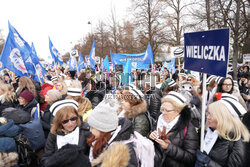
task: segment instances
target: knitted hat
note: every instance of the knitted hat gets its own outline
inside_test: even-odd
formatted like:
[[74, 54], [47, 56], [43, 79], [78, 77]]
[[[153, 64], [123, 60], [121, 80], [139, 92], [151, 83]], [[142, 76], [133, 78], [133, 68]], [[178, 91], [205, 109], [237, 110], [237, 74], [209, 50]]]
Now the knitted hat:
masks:
[[118, 123], [117, 108], [113, 106], [112, 101], [111, 99], [105, 98], [103, 101], [96, 106], [89, 116], [87, 121], [90, 126], [102, 132], [109, 132], [114, 130], [118, 127]]
[[53, 102], [58, 100], [62, 98], [62, 95], [60, 91], [58, 90], [51, 90], [53, 89], [49, 90], [47, 93], [47, 97], [48, 95], [49, 97]]
[[82, 89], [78, 88], [68, 88], [68, 90], [67, 95], [72, 96], [81, 96]]
[[239, 102], [238, 98], [230, 94], [226, 93], [222, 93], [220, 102], [224, 104], [233, 116], [238, 117], [242, 116], [243, 115], [248, 112], [244, 109], [244, 108]]
[[163, 98], [166, 99], [168, 98], [174, 100], [176, 102], [181, 105], [184, 105], [187, 100], [183, 95], [179, 93], [174, 91], [171, 91]]
[[25, 90], [20, 94], [19, 98], [20, 97], [21, 97], [27, 101], [28, 102], [32, 101], [34, 99], [34, 95], [31, 91]]
[[223, 79], [223, 77], [219, 77], [219, 76], [215, 79], [215, 83], [216, 82], [219, 84], [222, 79]]
[[168, 77], [162, 84], [160, 88], [161, 90], [165, 88], [171, 81], [170, 77], [169, 79]]
[[64, 107], [68, 106], [72, 106], [73, 107], [77, 110], [78, 110], [78, 103], [74, 100], [69, 99], [65, 100], [61, 100], [54, 103], [53, 103], [49, 109], [53, 116], [55, 116], [58, 111]]

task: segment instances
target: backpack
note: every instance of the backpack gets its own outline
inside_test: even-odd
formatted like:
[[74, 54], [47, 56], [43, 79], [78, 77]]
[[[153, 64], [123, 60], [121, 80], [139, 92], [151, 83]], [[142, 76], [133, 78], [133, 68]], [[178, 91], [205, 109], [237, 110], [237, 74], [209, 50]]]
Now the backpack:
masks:
[[46, 141], [44, 133], [42, 126], [40, 122], [40, 119], [36, 119], [36, 120], [31, 121], [28, 123], [19, 125], [21, 133], [22, 134], [27, 138], [29, 142], [32, 149], [34, 150], [38, 150], [44, 147]]
[[8, 119], [12, 119], [13, 120], [15, 124], [21, 124], [29, 122], [31, 118], [30, 113], [27, 112], [19, 108], [7, 107], [9, 108], [4, 109], [2, 112], [2, 116]]
[[147, 111], [143, 114], [145, 114], [149, 123], [149, 125], [150, 133], [154, 131], [155, 130], [157, 125], [157, 121], [152, 117], [148, 111]]
[[122, 143], [127, 144], [132, 142], [134, 147], [133, 147], [135, 151], [137, 157], [138, 165], [141, 167], [153, 167], [154, 165], [154, 160], [155, 152], [154, 145], [152, 141], [143, 136], [139, 133], [135, 131], [134, 132], [134, 133], [130, 138], [129, 140], [122, 141]]

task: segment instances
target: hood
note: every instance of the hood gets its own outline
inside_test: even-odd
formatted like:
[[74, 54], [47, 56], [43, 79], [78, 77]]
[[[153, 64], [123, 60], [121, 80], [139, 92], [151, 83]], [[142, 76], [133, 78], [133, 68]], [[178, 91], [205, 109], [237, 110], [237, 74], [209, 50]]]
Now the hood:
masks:
[[142, 103], [136, 104], [138, 105], [133, 106], [128, 110], [130, 111], [126, 111], [124, 115], [125, 117], [130, 119], [133, 118], [134, 118], [138, 115], [142, 113], [145, 113], [147, 110], [147, 104], [145, 100], [143, 100]]
[[130, 155], [129, 149], [127, 145], [120, 143], [115, 143], [111, 145], [110, 145], [106, 151], [105, 151], [101, 154], [95, 159], [92, 161], [91, 165], [94, 166], [101, 164], [101, 167], [126, 167], [129, 165]]
[[3, 125], [0, 126], [0, 136], [12, 137], [18, 135], [19, 129], [20, 128], [16, 125], [15, 125], [13, 120], [8, 120], [7, 124]]
[[38, 102], [37, 102], [35, 98], [32, 100], [32, 101], [25, 106], [24, 105], [24, 110], [35, 107], [37, 107]]
[[121, 127], [121, 129], [118, 134], [115, 138], [114, 141], [119, 141], [128, 140], [133, 132], [133, 130], [134, 132], [132, 123], [129, 119], [125, 118], [120, 118], [119, 120], [119, 124]]

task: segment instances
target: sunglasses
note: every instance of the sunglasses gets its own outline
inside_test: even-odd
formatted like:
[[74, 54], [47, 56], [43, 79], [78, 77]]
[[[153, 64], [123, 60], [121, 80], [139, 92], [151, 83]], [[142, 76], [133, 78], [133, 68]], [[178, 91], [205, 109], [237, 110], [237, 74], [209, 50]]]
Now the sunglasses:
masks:
[[64, 120], [63, 119], [62, 124], [66, 124], [70, 121], [72, 121], [72, 122], [77, 120], [79, 118], [77, 116], [73, 116], [75, 117], [70, 117], [72, 118]]

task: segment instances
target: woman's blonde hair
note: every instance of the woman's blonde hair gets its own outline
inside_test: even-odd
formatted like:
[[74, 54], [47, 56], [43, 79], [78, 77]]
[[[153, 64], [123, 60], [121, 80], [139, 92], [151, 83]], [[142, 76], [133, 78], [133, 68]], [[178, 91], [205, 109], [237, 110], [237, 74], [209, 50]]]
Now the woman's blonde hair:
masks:
[[60, 81], [56, 84], [60, 84], [58, 83], [62, 84], [63, 89], [60, 91], [62, 95], [68, 94], [67, 93], [68, 89], [66, 83], [64, 81]]
[[7, 84], [1, 83], [0, 84], [0, 88], [4, 93], [2, 98], [1, 101], [2, 105], [5, 101], [13, 102], [15, 98], [15, 93], [11, 91], [12, 87], [12, 86]]
[[19, 89], [17, 93], [17, 95], [20, 95], [24, 88], [26, 88], [33, 93], [36, 98], [36, 91], [35, 86], [30, 78], [24, 76], [25, 77], [21, 77], [19, 80], [19, 84], [18, 82], [19, 88]]
[[218, 131], [219, 136], [227, 140], [232, 141], [239, 141], [242, 137], [244, 141], [248, 142], [250, 137], [249, 131], [247, 129], [240, 119], [239, 117], [234, 117], [227, 108], [224, 104], [219, 101], [215, 101], [217, 102], [212, 103], [208, 106], [208, 110], [217, 121], [217, 126], [216, 130]]
[[92, 105], [89, 99], [81, 96], [67, 96], [66, 99], [72, 99], [78, 102], [78, 114], [81, 115], [81, 116], [89, 110], [92, 109]]
[[55, 135], [56, 135], [58, 131], [58, 133], [62, 133], [63, 125], [62, 127], [62, 122], [63, 120], [68, 118], [71, 113], [75, 114], [78, 117], [77, 122], [77, 126], [80, 127], [81, 125], [80, 117], [79, 116], [77, 112], [74, 107], [70, 106], [65, 106], [67, 107], [64, 107], [57, 112], [54, 118], [52, 127], [51, 128], [51, 133]]
[[75, 88], [79, 88], [82, 89], [82, 86], [80, 81], [78, 80], [71, 80], [71, 87]]
[[162, 99], [162, 103], [161, 107], [164, 103], [168, 102], [172, 104], [174, 106], [175, 110], [179, 111], [183, 111], [182, 110], [186, 105], [186, 103], [185, 103], [182, 105], [178, 103], [172, 99], [165, 97], [163, 98]]

